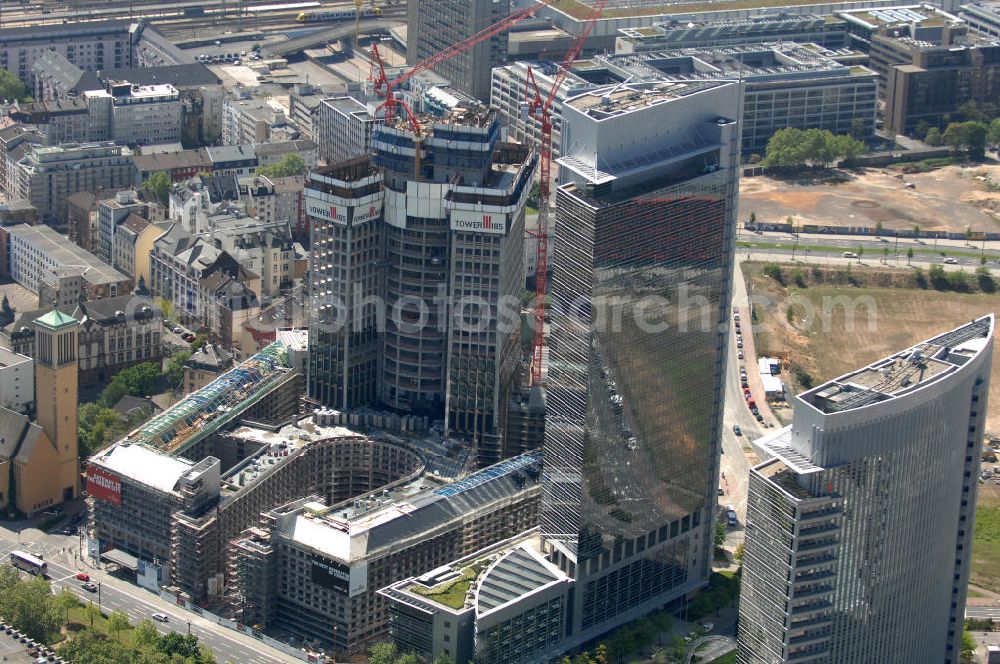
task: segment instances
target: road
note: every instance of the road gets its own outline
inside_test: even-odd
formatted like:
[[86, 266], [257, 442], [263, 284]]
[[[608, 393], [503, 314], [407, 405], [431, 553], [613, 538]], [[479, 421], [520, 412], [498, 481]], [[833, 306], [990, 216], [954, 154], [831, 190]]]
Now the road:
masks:
[[966, 618], [975, 618], [984, 619], [988, 618], [993, 619], [1000, 620], [1000, 607], [985, 607], [981, 606], [977, 607], [971, 607], [967, 606], [966, 611]]
[[[0, 525], [0, 561], [7, 561], [10, 551], [17, 549], [41, 553], [48, 564], [50, 585], [57, 590], [67, 588], [85, 602], [99, 602], [103, 611], [123, 610], [133, 623], [149, 618], [155, 613], [163, 613], [170, 617], [167, 623], [153, 622], [162, 633], [174, 631], [193, 634], [213, 652], [220, 663], [233, 662], [240, 664], [265, 664], [300, 661], [271, 648], [248, 636], [223, 627], [168, 602], [153, 593], [75, 559], [78, 543], [78, 537], [47, 534], [31, 527], [18, 533]], [[83, 590], [82, 583], [74, 578], [79, 570], [89, 574], [94, 583], [100, 582], [100, 596]]]
[[[926, 268], [932, 264], [941, 264], [947, 270], [963, 269], [971, 271], [981, 266], [980, 254], [988, 259], [986, 264], [994, 275], [1000, 275], [1000, 242], [987, 242], [983, 248], [978, 242], [971, 246], [963, 241], [949, 240], [919, 240], [900, 238], [898, 242], [892, 238], [878, 239], [846, 236], [842, 237], [812, 234], [800, 234], [798, 238], [788, 233], [755, 233], [741, 231], [738, 242], [751, 245], [738, 247], [737, 254], [749, 252], [767, 259], [795, 260], [808, 264], [859, 264], [858, 258], [844, 258], [843, 253], [848, 250], [857, 253], [859, 245], [865, 249], [860, 261], [867, 266], [895, 268], [907, 268], [910, 264]], [[954, 259], [956, 264], [943, 264], [943, 254]], [[914, 256], [910, 260], [906, 254], [909, 248], [914, 249]]]

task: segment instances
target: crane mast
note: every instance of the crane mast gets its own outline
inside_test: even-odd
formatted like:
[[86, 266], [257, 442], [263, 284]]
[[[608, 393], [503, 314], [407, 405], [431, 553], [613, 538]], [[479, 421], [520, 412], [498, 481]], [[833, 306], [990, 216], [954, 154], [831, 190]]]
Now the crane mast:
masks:
[[537, 231], [527, 233], [536, 239], [536, 284], [531, 375], [532, 384], [540, 384], [542, 379], [544, 338], [545, 300], [547, 281], [549, 199], [551, 191], [551, 171], [552, 129], [551, 106], [573, 63], [578, 58], [591, 31], [604, 8], [607, 0], [597, 0], [592, 6], [587, 18], [567, 53], [555, 77], [547, 96], [543, 99], [535, 78], [529, 66], [527, 76], [527, 102], [529, 115], [539, 122], [541, 130], [538, 149], [540, 158], [539, 207]]

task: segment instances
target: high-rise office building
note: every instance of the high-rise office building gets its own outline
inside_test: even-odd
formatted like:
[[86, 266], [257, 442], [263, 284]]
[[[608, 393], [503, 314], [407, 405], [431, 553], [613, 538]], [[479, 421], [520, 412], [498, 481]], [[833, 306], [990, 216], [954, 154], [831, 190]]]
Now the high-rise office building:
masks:
[[505, 451], [503, 432], [507, 406], [519, 374], [519, 299], [524, 287], [523, 255], [524, 211], [537, 158], [522, 145], [501, 143], [497, 114], [478, 105], [460, 108], [440, 118], [421, 116], [421, 137], [406, 122], [374, 127], [371, 140], [373, 154], [315, 170], [306, 185], [306, 203], [312, 229], [311, 299], [313, 308], [309, 378], [310, 397], [337, 410], [380, 404], [393, 410], [444, 420], [447, 434], [476, 440], [479, 463], [486, 465], [516, 452]]
[[981, 454], [991, 365], [994, 318], [988, 315], [793, 397], [793, 424], [757, 441], [773, 457], [750, 471], [737, 659], [741, 664], [787, 662], [941, 662], [953, 664], [959, 661]]
[[[444, 50], [500, 20], [510, 13], [511, 0], [413, 0], [408, 3], [407, 62], [414, 64]], [[504, 31], [436, 65], [434, 71], [447, 79], [460, 91], [482, 101], [489, 101], [492, 68], [507, 62], [508, 34]]]
[[552, 263], [552, 319], [544, 449], [545, 461], [541, 531], [549, 542], [551, 560], [576, 579], [568, 639], [577, 644], [706, 585], [710, 571], [720, 433], [726, 327], [733, 256], [740, 131], [740, 86], [731, 80], [647, 85], [627, 84], [582, 95], [563, 103], [563, 151]]

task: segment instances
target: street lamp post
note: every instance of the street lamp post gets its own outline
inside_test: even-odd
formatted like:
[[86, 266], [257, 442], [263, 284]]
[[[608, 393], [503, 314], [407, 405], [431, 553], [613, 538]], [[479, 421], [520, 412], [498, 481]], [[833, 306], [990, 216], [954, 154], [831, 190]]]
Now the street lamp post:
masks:
[[99, 611], [103, 610], [102, 609], [102, 601], [101, 603], [102, 597], [102, 582], [98, 580], [98, 591]]
[[191, 620], [189, 619], [185, 622], [187, 622], [187, 633], [190, 637], [191, 633]]

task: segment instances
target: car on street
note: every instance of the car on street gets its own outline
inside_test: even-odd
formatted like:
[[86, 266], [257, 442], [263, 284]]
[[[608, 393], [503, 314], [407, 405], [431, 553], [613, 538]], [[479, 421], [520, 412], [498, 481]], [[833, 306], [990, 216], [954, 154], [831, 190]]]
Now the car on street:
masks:
[[738, 350], [738, 358], [739, 360], [743, 360], [744, 358], [744, 354], [743, 350]]
[[856, 253], [850, 251], [846, 251], [842, 254], [844, 258], [856, 258], [858, 257]]
[[87, 582], [82, 585], [83, 589], [89, 592], [94, 593], [98, 592], [98, 586], [91, 582]]
[[742, 340], [738, 340], [737, 343], [737, 347], [738, 349], [742, 349], [743, 348], [743, 344]]
[[723, 496], [726, 494], [725, 493], [724, 489], [720, 487], [720, 488], [717, 489], [717, 495], [719, 496]]
[[88, 574], [83, 572], [80, 572], [75, 575], [75, 579], [86, 582], [91, 580]]
[[958, 262], [955, 258], [951, 257], [946, 257], [943, 259], [943, 263], [948, 264], [957, 264]]
[[151, 615], [153, 619], [159, 622], [168, 622], [169, 618], [166, 614], [162, 613], [155, 613]]
[[741, 427], [737, 424], [733, 426], [733, 433], [737, 436], [741, 436], [742, 434]]

